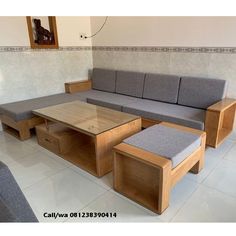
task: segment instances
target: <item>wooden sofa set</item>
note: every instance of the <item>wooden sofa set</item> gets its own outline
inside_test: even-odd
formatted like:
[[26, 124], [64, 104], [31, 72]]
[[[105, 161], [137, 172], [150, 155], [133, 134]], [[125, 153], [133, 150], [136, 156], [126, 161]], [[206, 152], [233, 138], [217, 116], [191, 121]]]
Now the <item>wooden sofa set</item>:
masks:
[[207, 134], [206, 145], [216, 147], [228, 136], [233, 129], [236, 105], [236, 99], [225, 98], [226, 88], [226, 81], [215, 79], [184, 77], [171, 75], [153, 74], [147, 74], [136, 72], [119, 71], [102, 69], [94, 69], [93, 72], [92, 80], [65, 83], [65, 93], [0, 105], [0, 117], [4, 131], [8, 132], [22, 140], [30, 138], [30, 131], [37, 125], [43, 122], [42, 118], [37, 117], [32, 114], [32, 110], [67, 102], [78, 100], [141, 116], [142, 118], [142, 126], [145, 128], [163, 121], [177, 124], [201, 130], [205, 130]]
[[[141, 117], [142, 127], [146, 129], [125, 139], [113, 148], [114, 154], [113, 170], [114, 182], [114, 189], [120, 193], [134, 200], [155, 212], [160, 214], [168, 207], [171, 188], [189, 171], [196, 174], [203, 168], [205, 145], [216, 147], [220, 145], [233, 129], [236, 105], [236, 99], [225, 98], [226, 88], [226, 80], [186, 77], [158, 74], [147, 74], [135, 72], [118, 71], [102, 69], [93, 69], [92, 80], [65, 83], [65, 93], [8, 104], [0, 105], [0, 117], [4, 131], [8, 132], [22, 140], [30, 138], [32, 129], [46, 120], [33, 114], [38, 109], [64, 103], [72, 102], [77, 100], [131, 114]], [[111, 116], [105, 118], [111, 120]], [[102, 176], [101, 172], [96, 176]]]

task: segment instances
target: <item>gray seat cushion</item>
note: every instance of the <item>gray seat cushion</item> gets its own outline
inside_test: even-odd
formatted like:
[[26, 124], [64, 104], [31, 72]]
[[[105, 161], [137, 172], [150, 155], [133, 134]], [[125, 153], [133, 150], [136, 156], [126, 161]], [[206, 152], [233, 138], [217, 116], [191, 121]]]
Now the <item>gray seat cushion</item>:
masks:
[[138, 102], [133, 102], [123, 106], [123, 111], [129, 113], [144, 117], [145, 118], [156, 120], [169, 122], [174, 123], [185, 126], [202, 130], [204, 130], [205, 110], [188, 107], [175, 104], [172, 104], [154, 101], [149, 100], [145, 99], [138, 99]]
[[226, 89], [226, 82], [225, 80], [215, 79], [204, 78], [190, 77], [183, 77], [181, 78], [180, 87], [178, 100], [178, 104], [194, 107], [199, 108], [206, 109], [213, 104], [223, 99], [225, 95]]
[[122, 71], [117, 71], [116, 89], [116, 93], [122, 94], [135, 97], [139, 97], [141, 98], [143, 94], [143, 90], [145, 74], [143, 73], [136, 72]]
[[95, 99], [101, 96], [106, 96], [104, 95], [113, 94], [111, 93], [102, 91], [93, 89], [85, 91], [83, 91], [75, 93], [74, 95], [76, 95], [80, 101], [82, 101], [87, 102], [87, 98], [95, 98]]
[[92, 88], [98, 90], [110, 92], [115, 92], [116, 80], [116, 71], [112, 70], [96, 68], [93, 69], [92, 78]]
[[143, 98], [161, 101], [172, 103], [177, 103], [178, 94], [180, 78], [179, 76], [170, 75], [158, 74], [146, 74], [144, 86]]
[[[7, 166], [1, 162], [0, 163], [0, 221], [5, 222], [36, 222], [38, 221], [33, 212], [31, 208], [19, 187]], [[4, 210], [3, 212], [1, 211]]]
[[123, 106], [131, 102], [134, 102], [138, 99], [136, 98], [119, 94], [108, 93], [106, 94], [97, 94], [97, 96], [88, 96], [87, 101], [87, 102], [92, 104], [101, 106], [109, 108], [120, 111], [122, 111]]
[[166, 126], [159, 124], [146, 129], [141, 132], [134, 135], [124, 140], [123, 142], [128, 144], [150, 152], [166, 158], [172, 161], [172, 168], [174, 168], [184, 160], [200, 146], [201, 140], [200, 136], [189, 132], [179, 130], [175, 128], [166, 127]]
[[32, 110], [38, 109], [46, 107], [63, 103], [70, 102], [76, 100], [80, 99], [79, 98], [76, 94], [72, 94], [62, 93], [60, 94], [56, 94], [48, 96], [42, 97], [26, 100], [10, 103], [1, 105], [0, 108], [0, 114], [2, 114], [6, 115], [10, 117], [16, 121], [18, 121], [32, 118], [34, 116], [32, 112]]

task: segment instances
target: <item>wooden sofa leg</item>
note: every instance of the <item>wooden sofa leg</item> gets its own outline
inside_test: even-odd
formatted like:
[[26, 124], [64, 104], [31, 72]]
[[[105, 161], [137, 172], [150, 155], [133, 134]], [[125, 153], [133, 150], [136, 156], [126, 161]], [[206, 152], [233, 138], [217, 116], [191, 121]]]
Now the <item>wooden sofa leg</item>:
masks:
[[191, 169], [190, 172], [196, 174], [197, 174], [203, 169], [204, 165], [204, 157], [205, 153], [206, 141], [206, 132], [203, 136], [202, 134], [201, 149], [199, 160]]
[[160, 171], [160, 180], [159, 185], [160, 183], [159, 189], [158, 214], [160, 214], [165, 210], [168, 208], [169, 204], [170, 195], [171, 189], [171, 165], [167, 165], [165, 168], [161, 168]]
[[19, 137], [21, 141], [23, 141], [29, 139], [31, 136], [30, 128], [28, 127], [27, 123], [22, 123], [21, 125], [20, 123], [19, 132]]
[[203, 169], [204, 163], [204, 157], [200, 157], [202, 158], [194, 165], [190, 171], [192, 173], [197, 174]]

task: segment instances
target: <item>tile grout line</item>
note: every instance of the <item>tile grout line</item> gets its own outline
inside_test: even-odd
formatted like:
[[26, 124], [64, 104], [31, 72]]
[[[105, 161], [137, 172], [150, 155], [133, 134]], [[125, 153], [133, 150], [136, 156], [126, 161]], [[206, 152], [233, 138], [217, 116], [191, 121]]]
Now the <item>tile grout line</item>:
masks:
[[[189, 198], [185, 200], [183, 204], [177, 211], [175, 215], [171, 218], [169, 222], [173, 222], [172, 221], [174, 218], [179, 212], [186, 204], [188, 201], [192, 196], [199, 188], [201, 186], [202, 186], [206, 187], [210, 189], [217, 190], [219, 192], [223, 193], [228, 196], [229, 196], [233, 197], [232, 196], [218, 190], [212, 187], [206, 186], [204, 183], [204, 182], [209, 176], [220, 164], [223, 160], [227, 160], [223, 158], [225, 157], [224, 156], [232, 149], [234, 145], [230, 148], [230, 149], [226, 151], [227, 152], [223, 154], [220, 158], [220, 160], [212, 170], [210, 171], [209, 172], [201, 182], [199, 184], [197, 181], [193, 181], [198, 184], [198, 187], [194, 190], [192, 194], [190, 194]], [[190, 180], [189, 178], [188, 180]], [[236, 198], [235, 196], [234, 198]]]
[[[109, 190], [108, 191], [112, 194], [113, 194], [119, 198], [126, 201], [139, 209], [145, 212], [146, 213], [147, 213], [151, 216], [153, 216], [155, 213], [141, 205], [132, 200], [125, 196], [117, 192], [112, 188]], [[114, 193], [110, 191], [114, 191], [116, 193]], [[156, 216], [154, 215], [154, 216], [155, 218]], [[159, 215], [157, 216], [158, 218], [159, 216]], [[161, 220], [160, 218], [159, 220]]]
[[55, 173], [49, 176], [47, 176], [30, 185], [26, 187], [22, 188], [22, 190], [26, 190], [36, 184], [38, 184], [43, 181], [52, 177], [65, 170], [69, 168], [67, 167], [64, 168], [59, 170]]
[[197, 187], [189, 196], [183, 203], [182, 205], [171, 218], [168, 222], [172, 222], [172, 221], [175, 217], [180, 211], [187, 203], [189, 200], [193, 195], [199, 188], [201, 185], [200, 183], [197, 183]]
[[[232, 197], [236, 199], [236, 196], [230, 194], [222, 191], [214, 187], [209, 186], [203, 182], [205, 182], [204, 180], [201, 184], [205, 187], [215, 190], [228, 196]], [[231, 162], [231, 163], [236, 165], [236, 163], [235, 162], [231, 160], [223, 159], [222, 162], [223, 160], [227, 162]], [[214, 170], [218, 167], [220, 163], [218, 163], [216, 167], [215, 166]]]
[[[86, 176], [82, 174], [79, 173], [75, 170], [69, 166], [68, 168], [72, 171], [81, 176], [85, 178], [91, 182], [95, 183], [95, 184], [104, 189], [108, 191], [111, 189], [107, 189], [96, 182], [92, 180]], [[84, 170], [79, 167], [75, 165], [77, 167], [81, 169], [82, 170]]]
[[[203, 183], [209, 176], [220, 164], [223, 160], [227, 160], [224, 158], [227, 153], [232, 149], [234, 145], [230, 148], [230, 149], [226, 151], [227, 152], [223, 154], [218, 158], [220, 159], [218, 163], [216, 163], [216, 164], [209, 172], [200, 182], [194, 181], [197, 182], [199, 184], [203, 184]], [[189, 179], [191, 179], [190, 177]]]
[[[101, 194], [96, 198], [92, 200], [84, 206], [78, 210], [78, 212], [82, 211], [84, 209], [94, 202], [96, 201], [102, 197], [106, 194], [108, 194], [106, 193], [110, 191], [108, 190], [105, 191], [105, 192]], [[62, 222], [66, 222], [70, 219], [66, 219], [65, 221]]]
[[205, 184], [203, 184], [201, 185], [210, 189], [214, 190], [227, 196], [235, 199], [236, 201], [236, 196], [234, 196], [228, 193], [224, 192], [221, 190], [217, 189], [213, 187], [211, 187]]
[[200, 183], [201, 184], [203, 184], [205, 186], [203, 183], [204, 183], [206, 179], [210, 176], [210, 173], [211, 175], [213, 171], [220, 165], [222, 161], [226, 160], [228, 160], [224, 158], [229, 151], [230, 153], [231, 149], [235, 146], [233, 145], [230, 149], [225, 152], [227, 153], [225, 153], [220, 157], [220, 161], [215, 165], [216, 166], [211, 169], [213, 170], [210, 170], [208, 174], [203, 179]]

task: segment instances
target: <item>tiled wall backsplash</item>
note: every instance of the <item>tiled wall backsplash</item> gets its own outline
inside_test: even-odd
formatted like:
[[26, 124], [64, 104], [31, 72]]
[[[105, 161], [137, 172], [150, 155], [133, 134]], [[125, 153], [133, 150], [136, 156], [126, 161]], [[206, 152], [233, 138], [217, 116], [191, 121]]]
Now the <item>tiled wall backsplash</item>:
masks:
[[18, 51], [15, 50], [11, 51], [0, 51], [0, 104], [20, 100], [53, 94], [63, 92], [64, 90], [64, 82], [69, 81], [88, 79], [88, 70], [92, 69], [93, 65], [92, 60], [92, 50], [52, 50], [54, 51], [46, 50], [36, 51], [28, 50]]
[[111, 69], [137, 71], [144, 72], [172, 74], [194, 76], [200, 76], [212, 78], [219, 78], [227, 80], [229, 85], [227, 96], [236, 98], [236, 56], [234, 48], [175, 48], [141, 47], [94, 47], [93, 52], [93, 63], [94, 67], [110, 68]]

